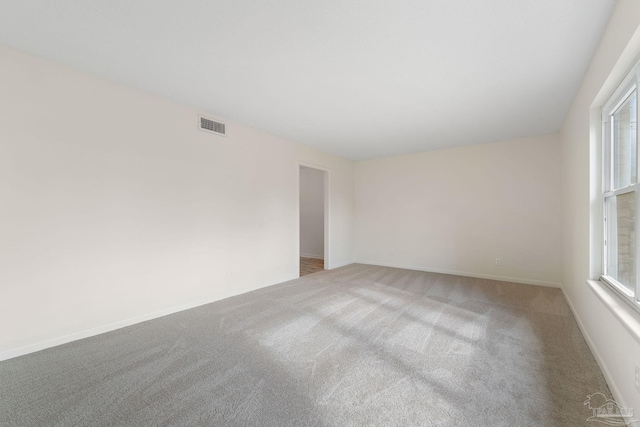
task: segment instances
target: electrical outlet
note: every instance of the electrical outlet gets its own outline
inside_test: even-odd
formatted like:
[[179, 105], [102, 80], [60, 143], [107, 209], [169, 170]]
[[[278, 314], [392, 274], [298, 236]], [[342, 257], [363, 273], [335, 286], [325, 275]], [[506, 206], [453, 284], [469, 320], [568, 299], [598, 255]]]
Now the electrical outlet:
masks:
[[496, 266], [501, 266], [501, 260], [500, 258], [496, 258], [495, 262]]
[[635, 366], [635, 385], [636, 389], [640, 394], [640, 368], [639, 366]]
[[393, 247], [390, 251], [390, 252], [392, 256], [395, 255], [395, 250]]
[[230, 269], [229, 276], [231, 279], [234, 275], [234, 271], [232, 270], [231, 271]]

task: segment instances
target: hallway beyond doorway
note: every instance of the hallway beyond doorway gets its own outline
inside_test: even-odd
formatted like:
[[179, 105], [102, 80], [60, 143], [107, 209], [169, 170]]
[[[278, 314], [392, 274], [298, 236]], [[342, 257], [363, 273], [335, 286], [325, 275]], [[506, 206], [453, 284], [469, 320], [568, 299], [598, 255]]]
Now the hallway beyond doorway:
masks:
[[312, 258], [300, 257], [300, 277], [310, 274], [325, 270], [324, 269], [324, 260], [320, 259]]

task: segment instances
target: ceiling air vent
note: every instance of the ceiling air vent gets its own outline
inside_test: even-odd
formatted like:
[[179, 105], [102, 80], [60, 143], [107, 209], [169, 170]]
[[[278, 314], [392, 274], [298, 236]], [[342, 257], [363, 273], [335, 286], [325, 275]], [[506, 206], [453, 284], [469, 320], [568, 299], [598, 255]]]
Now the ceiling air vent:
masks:
[[223, 136], [226, 136], [226, 128], [225, 124], [213, 120], [199, 115], [199, 128], [200, 130], [212, 133]]

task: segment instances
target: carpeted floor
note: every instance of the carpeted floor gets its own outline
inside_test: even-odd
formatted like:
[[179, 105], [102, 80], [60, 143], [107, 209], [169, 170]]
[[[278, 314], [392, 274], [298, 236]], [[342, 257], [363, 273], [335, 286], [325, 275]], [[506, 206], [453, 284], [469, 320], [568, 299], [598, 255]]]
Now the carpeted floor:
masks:
[[0, 426], [189, 426], [584, 426], [591, 413], [583, 404], [588, 394], [599, 391], [611, 395], [560, 291], [556, 289], [373, 266], [353, 265], [309, 276], [108, 333], [0, 363]]

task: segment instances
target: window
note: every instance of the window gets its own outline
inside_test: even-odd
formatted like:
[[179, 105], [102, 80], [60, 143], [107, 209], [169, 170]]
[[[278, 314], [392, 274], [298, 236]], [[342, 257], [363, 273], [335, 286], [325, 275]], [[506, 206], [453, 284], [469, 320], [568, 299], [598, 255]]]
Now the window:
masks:
[[640, 254], [637, 246], [640, 227], [639, 205], [640, 201], [638, 177], [638, 86], [640, 66], [638, 63], [635, 68], [630, 72], [604, 106], [602, 115], [603, 125], [603, 198], [604, 227], [603, 268], [602, 281], [606, 282], [621, 294], [638, 309], [640, 309], [640, 289], [638, 277]]

